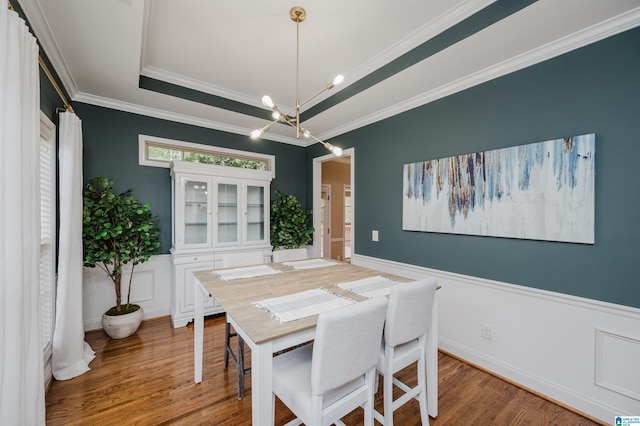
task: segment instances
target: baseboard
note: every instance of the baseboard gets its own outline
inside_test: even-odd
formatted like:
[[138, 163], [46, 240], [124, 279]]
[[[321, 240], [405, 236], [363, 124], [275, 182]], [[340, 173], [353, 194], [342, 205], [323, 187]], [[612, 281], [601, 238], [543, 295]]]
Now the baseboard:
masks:
[[610, 424], [580, 411], [558, 400], [551, 398], [546, 395], [531, 388], [525, 386], [509, 378], [496, 373], [486, 368], [472, 362], [452, 352], [451, 352], [439, 347], [439, 351], [468, 365], [515, 386], [546, 400], [565, 409], [584, 417], [593, 422], [605, 426]]

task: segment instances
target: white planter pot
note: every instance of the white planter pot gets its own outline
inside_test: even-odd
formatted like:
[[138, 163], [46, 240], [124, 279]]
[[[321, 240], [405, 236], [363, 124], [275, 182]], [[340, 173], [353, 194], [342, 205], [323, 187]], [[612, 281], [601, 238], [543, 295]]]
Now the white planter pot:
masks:
[[280, 249], [273, 251], [272, 258], [273, 262], [280, 262], [300, 260], [307, 259], [308, 256], [306, 248], [302, 247], [303, 248], [289, 249]]
[[143, 318], [143, 310], [141, 306], [137, 311], [122, 315], [110, 316], [103, 313], [102, 320], [102, 325], [105, 332], [113, 339], [120, 339], [128, 337], [135, 334], [141, 323]]

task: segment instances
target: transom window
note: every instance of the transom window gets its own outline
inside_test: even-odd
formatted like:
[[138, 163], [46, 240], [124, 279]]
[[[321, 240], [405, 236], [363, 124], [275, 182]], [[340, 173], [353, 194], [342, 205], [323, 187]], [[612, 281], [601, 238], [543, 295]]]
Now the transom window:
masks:
[[139, 165], [169, 168], [171, 161], [178, 160], [199, 163], [258, 170], [275, 170], [275, 156], [229, 149], [199, 144], [144, 135], [139, 135]]

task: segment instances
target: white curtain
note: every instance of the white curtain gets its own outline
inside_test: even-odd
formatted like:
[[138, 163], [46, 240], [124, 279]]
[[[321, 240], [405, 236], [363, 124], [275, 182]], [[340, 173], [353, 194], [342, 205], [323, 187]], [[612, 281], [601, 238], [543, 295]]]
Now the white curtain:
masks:
[[58, 275], [56, 297], [56, 317], [53, 336], [52, 369], [54, 377], [58, 380], [68, 380], [90, 370], [88, 364], [96, 356], [90, 346], [84, 341], [82, 284], [83, 276], [82, 216], [83, 209], [82, 182], [82, 132], [81, 121], [73, 112], [60, 113], [59, 136], [59, 215], [60, 219], [59, 242]]
[[0, 8], [0, 377], [0, 425], [45, 425], [43, 354], [39, 293], [39, 159], [39, 91], [38, 48], [35, 38], [31, 35], [22, 19], [3, 4]]

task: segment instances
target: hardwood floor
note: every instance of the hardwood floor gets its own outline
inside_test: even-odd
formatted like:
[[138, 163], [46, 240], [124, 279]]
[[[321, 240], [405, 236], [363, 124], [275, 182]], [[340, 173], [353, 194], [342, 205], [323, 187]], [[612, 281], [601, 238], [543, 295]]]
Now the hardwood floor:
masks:
[[[205, 320], [205, 365], [203, 371], [203, 383], [193, 383], [193, 331], [190, 326], [174, 329], [168, 318], [145, 321], [135, 336], [121, 340], [112, 340], [101, 331], [86, 333], [86, 340], [97, 354], [90, 366], [92, 370], [69, 381], [54, 381], [46, 397], [46, 425], [247, 425], [251, 423], [251, 408], [250, 377], [247, 375], [246, 394], [244, 400], [238, 400], [236, 390], [236, 369], [232, 363], [227, 371], [222, 368], [225, 317], [217, 316]], [[439, 416], [431, 421], [433, 426], [452, 425], [597, 425], [593, 421], [572, 412], [440, 352], [439, 357]], [[394, 421], [397, 426], [411, 426], [420, 424], [418, 401], [413, 400], [395, 412]], [[281, 425], [292, 419], [294, 415], [277, 400], [275, 411], [277, 425]], [[346, 425], [359, 425], [363, 422], [362, 410], [357, 410], [344, 419]], [[409, 384], [413, 384], [410, 368], [400, 373]], [[376, 408], [382, 411], [382, 391], [376, 395]], [[250, 362], [250, 350], [246, 362]]]

